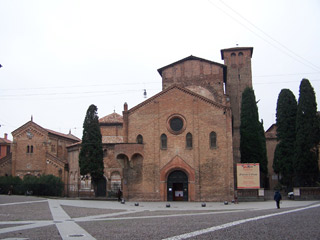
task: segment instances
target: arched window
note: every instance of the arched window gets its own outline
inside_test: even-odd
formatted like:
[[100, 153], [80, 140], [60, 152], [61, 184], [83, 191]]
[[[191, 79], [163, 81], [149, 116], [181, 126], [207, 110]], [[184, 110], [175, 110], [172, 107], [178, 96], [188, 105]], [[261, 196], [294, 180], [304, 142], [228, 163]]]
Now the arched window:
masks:
[[217, 136], [215, 132], [211, 132], [210, 135], [210, 148], [216, 148], [217, 146]]
[[162, 134], [160, 138], [161, 142], [161, 149], [167, 149], [167, 138], [166, 134]]
[[231, 64], [236, 64], [236, 55], [237, 54], [233, 53], [231, 55]]
[[143, 144], [143, 139], [142, 135], [139, 134], [136, 139], [136, 142], [139, 144]]
[[190, 149], [191, 147], [192, 149], [192, 134], [191, 133], [187, 133], [186, 138], [186, 147]]
[[31, 145], [30, 152], [31, 153], [33, 153], [33, 145]]
[[30, 146], [28, 144], [27, 149], [27, 153], [31, 152], [30, 151]]
[[243, 62], [243, 53], [241, 52], [240, 51], [238, 55], [239, 59], [239, 64], [242, 64]]

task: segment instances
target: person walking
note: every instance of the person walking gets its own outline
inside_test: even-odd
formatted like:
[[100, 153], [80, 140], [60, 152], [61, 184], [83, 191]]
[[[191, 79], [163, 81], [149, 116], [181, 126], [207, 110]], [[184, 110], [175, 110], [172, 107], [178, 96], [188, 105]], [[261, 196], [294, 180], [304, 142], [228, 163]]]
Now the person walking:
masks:
[[280, 208], [280, 202], [282, 198], [282, 197], [279, 191], [276, 191], [274, 197], [275, 202], [276, 200], [276, 205], [279, 210]]
[[120, 188], [119, 187], [117, 194], [118, 200], [120, 203], [122, 196], [122, 192]]

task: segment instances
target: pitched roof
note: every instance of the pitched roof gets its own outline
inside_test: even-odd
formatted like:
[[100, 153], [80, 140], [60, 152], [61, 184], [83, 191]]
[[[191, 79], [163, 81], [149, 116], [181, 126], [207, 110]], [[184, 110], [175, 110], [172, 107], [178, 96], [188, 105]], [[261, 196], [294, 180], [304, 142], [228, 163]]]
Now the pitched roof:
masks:
[[13, 131], [12, 134], [13, 136], [17, 133], [21, 131], [27, 126], [32, 124], [35, 128], [39, 128], [37, 129], [44, 132], [46, 131], [47, 133], [47, 130], [42, 127], [31, 120], [32, 121], [29, 121]]
[[123, 121], [123, 117], [119, 114], [114, 112], [114, 113], [108, 115], [99, 119], [99, 123], [102, 124], [114, 124], [121, 123], [122, 125]]
[[271, 125], [266, 131], [267, 132], [277, 131], [276, 130], [276, 124], [275, 123]]
[[192, 91], [186, 88], [184, 88], [178, 85], [177, 85], [174, 84], [169, 87], [155, 95], [151, 97], [139, 104], [128, 110], [129, 115], [131, 113], [132, 113], [138, 109], [150, 103], [154, 102], [154, 100], [168, 92], [174, 89], [177, 89], [185, 93], [193, 96], [219, 108], [227, 109], [230, 108], [230, 107], [216, 102], [203, 96]]
[[0, 138], [0, 144], [10, 144], [13, 142], [5, 138]]
[[185, 61], [192, 60], [197, 60], [209, 63], [210, 64], [218, 65], [219, 66], [223, 68], [226, 68], [226, 65], [219, 63], [208, 60], [191, 55], [188, 57], [184, 58], [180, 60], [170, 64], [158, 69], [159, 74], [162, 76], [162, 71], [177, 64], [181, 63]]
[[80, 139], [72, 134], [71, 135], [71, 131], [69, 134], [65, 134], [58, 132], [48, 129], [44, 129], [46, 130], [50, 133], [54, 135], [55, 135], [66, 138], [71, 139], [77, 141], [81, 141], [81, 139]]
[[277, 128], [276, 124], [272, 124], [267, 130], [266, 132], [265, 130], [265, 134], [266, 140], [277, 139], [277, 131], [276, 133]]
[[31, 124], [35, 127], [42, 130], [40, 131], [42, 131], [58, 136], [70, 139], [76, 141], [80, 141], [80, 139], [70, 133], [69, 134], [65, 134], [48, 129], [46, 129], [37, 124], [31, 120], [32, 121], [29, 121], [23, 125], [12, 132], [12, 135], [14, 135], [20, 131], [21, 130], [28, 125], [32, 125]]

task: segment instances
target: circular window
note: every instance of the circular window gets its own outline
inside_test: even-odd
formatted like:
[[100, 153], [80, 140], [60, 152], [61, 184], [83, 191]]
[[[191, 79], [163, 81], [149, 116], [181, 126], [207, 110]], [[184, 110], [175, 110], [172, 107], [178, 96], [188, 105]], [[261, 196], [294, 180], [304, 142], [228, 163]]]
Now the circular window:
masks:
[[174, 134], [178, 134], [182, 133], [185, 129], [186, 127], [185, 120], [182, 116], [178, 115], [174, 115], [170, 117], [169, 118], [167, 123], [167, 127], [170, 132]]
[[175, 117], [171, 119], [170, 122], [170, 127], [173, 131], [177, 132], [181, 130], [183, 127], [183, 121], [182, 119], [178, 117]]

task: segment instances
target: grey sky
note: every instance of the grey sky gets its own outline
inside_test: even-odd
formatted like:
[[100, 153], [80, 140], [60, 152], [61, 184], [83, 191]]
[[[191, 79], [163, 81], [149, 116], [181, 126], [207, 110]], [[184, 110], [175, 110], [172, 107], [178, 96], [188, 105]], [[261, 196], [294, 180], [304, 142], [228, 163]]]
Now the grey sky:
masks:
[[122, 114], [123, 105], [126, 101], [130, 108], [143, 101], [143, 90], [146, 89], [149, 97], [161, 91], [161, 79], [157, 69], [191, 55], [222, 63], [220, 49], [234, 47], [254, 47], [252, 63], [254, 89], [258, 103], [260, 118], [264, 119], [265, 130], [274, 122], [277, 97], [282, 88], [288, 88], [299, 98], [299, 85], [302, 78], [308, 78], [316, 92], [316, 98], [320, 99], [320, 50], [318, 46], [320, 41], [320, 2], [316, 0], [270, 0], [266, 1], [246, 0], [210, 0], [112, 1], [26, 0], [0, 0], [0, 62], [3, 66], [0, 70], [0, 100], [1, 106], [0, 125], [0, 138], [5, 133], [9, 133], [29, 121], [32, 115], [35, 122], [46, 128], [66, 133], [71, 129], [72, 133], [81, 138], [82, 134], [82, 126], [86, 111], [90, 104], [95, 104], [98, 108], [100, 118], [115, 111]]

